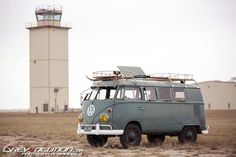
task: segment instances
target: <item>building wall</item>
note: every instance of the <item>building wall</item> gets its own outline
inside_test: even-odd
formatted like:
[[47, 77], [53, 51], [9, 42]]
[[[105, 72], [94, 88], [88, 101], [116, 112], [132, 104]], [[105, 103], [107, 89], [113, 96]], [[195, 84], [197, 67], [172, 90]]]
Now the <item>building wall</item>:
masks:
[[30, 113], [35, 113], [36, 111], [36, 107], [38, 107], [38, 113], [43, 112], [43, 103], [48, 104], [49, 100], [49, 96], [48, 92], [49, 92], [47, 88], [37, 88], [31, 87], [30, 90]]
[[[52, 27], [38, 27], [30, 29], [30, 113], [36, 113], [36, 107], [38, 107], [38, 112], [44, 112], [44, 104], [48, 104], [48, 112], [54, 112], [56, 107], [56, 112], [60, 112], [64, 111], [64, 105], [68, 105], [68, 28]], [[55, 88], [57, 88], [59, 92], [55, 92]]]
[[209, 81], [205, 82], [199, 83], [203, 96], [205, 104], [205, 109], [236, 109], [236, 82], [232, 82], [214, 81]]

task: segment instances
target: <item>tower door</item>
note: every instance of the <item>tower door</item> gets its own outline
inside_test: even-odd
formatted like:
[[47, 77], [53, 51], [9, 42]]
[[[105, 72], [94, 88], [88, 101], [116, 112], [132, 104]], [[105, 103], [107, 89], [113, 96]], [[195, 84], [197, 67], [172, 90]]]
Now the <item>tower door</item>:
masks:
[[68, 105], [64, 105], [64, 111], [68, 111]]
[[48, 112], [48, 104], [43, 104], [43, 112]]

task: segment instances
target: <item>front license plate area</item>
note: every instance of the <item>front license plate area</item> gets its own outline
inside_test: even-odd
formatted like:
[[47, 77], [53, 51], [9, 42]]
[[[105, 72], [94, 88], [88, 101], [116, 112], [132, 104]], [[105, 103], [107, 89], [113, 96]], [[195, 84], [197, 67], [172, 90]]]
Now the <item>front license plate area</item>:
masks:
[[92, 130], [92, 126], [85, 126], [84, 129], [84, 131], [91, 131]]

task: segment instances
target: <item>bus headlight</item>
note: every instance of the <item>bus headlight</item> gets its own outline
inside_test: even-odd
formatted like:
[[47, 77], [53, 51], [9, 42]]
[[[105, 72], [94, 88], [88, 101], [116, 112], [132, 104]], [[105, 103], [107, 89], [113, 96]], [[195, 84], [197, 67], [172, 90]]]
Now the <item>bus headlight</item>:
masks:
[[110, 117], [106, 114], [102, 114], [102, 116], [101, 114], [99, 118], [100, 122], [104, 123], [108, 122], [109, 118]]
[[81, 113], [78, 117], [78, 120], [80, 124], [83, 120], [82, 114]]

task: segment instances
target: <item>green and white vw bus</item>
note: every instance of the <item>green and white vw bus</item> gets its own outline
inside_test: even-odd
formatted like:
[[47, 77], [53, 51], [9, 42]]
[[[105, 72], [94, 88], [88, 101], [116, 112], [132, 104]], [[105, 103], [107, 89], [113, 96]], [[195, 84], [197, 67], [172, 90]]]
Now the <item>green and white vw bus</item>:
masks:
[[81, 112], [79, 116], [79, 121], [77, 133], [81, 135], [87, 135], [87, 140], [89, 144], [96, 147], [105, 145], [109, 137], [118, 136], [123, 147], [126, 148], [140, 145], [142, 134], [145, 134], [149, 143], [154, 144], [160, 144], [164, 142], [166, 136], [177, 136], [180, 143], [192, 143], [197, 141], [197, 134], [208, 134], [208, 128], [205, 123], [205, 116], [204, 103], [200, 89], [197, 85], [187, 84], [186, 81], [194, 81], [190, 75], [176, 75], [170, 74], [167, 76], [162, 75], [150, 76], [145, 75], [141, 69], [136, 67], [118, 67], [121, 71], [115, 71], [111, 73], [107, 72], [97, 72], [92, 79], [94, 83], [91, 87], [91, 92], [88, 92], [84, 99], [83, 99]]

